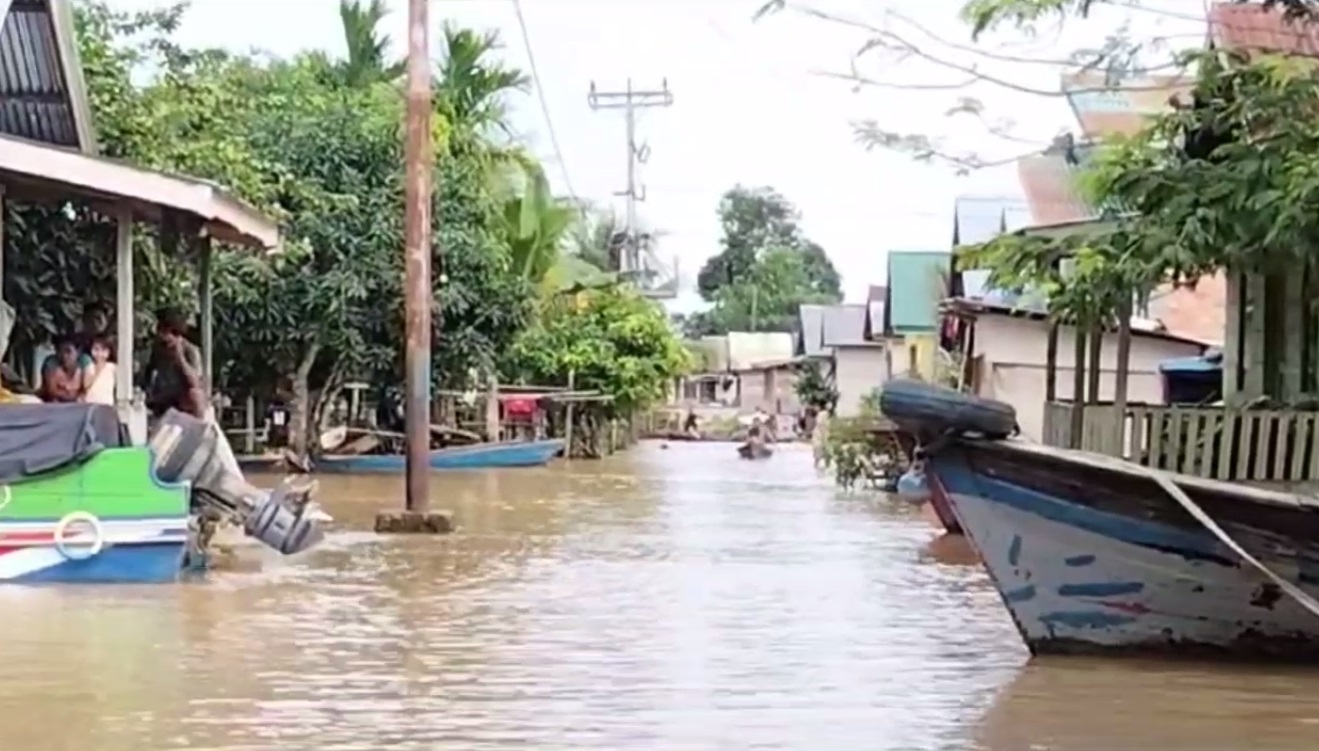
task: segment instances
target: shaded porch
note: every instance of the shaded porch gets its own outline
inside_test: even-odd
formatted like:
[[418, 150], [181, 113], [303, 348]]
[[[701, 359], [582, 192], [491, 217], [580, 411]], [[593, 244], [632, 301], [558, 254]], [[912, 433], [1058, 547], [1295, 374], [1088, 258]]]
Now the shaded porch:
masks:
[[[254, 249], [274, 249], [280, 242], [279, 226], [261, 213], [212, 183], [137, 168], [127, 164], [0, 134], [0, 217], [8, 200], [37, 204], [81, 202], [115, 223], [116, 302], [113, 329], [116, 340], [115, 359], [119, 364], [115, 386], [117, 407], [135, 442], [146, 441], [146, 411], [141, 399], [134, 395], [134, 222], [154, 224], [163, 253], [188, 259], [195, 264], [200, 302], [199, 328], [205, 390], [210, 401], [213, 370], [213, 312], [211, 298], [211, 263], [214, 240]], [[0, 228], [0, 290], [3, 286], [4, 237]]]

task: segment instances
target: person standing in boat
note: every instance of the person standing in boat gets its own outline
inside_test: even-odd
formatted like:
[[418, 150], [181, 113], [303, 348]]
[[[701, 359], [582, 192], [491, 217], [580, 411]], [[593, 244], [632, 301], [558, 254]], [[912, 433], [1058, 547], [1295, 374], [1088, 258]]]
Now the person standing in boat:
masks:
[[156, 342], [144, 376], [146, 384], [146, 404], [153, 418], [158, 418], [170, 409], [174, 409], [204, 420], [206, 408], [202, 380], [202, 360], [199, 348], [186, 338], [188, 326], [185, 316], [179, 310], [167, 309], [157, 313]]

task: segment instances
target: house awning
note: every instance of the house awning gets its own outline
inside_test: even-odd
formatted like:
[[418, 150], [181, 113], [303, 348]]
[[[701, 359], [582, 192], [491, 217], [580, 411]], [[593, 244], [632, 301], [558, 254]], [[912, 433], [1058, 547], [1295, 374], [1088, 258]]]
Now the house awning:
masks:
[[115, 161], [12, 137], [0, 136], [0, 183], [10, 195], [35, 200], [57, 200], [80, 199], [129, 206], [135, 217], [159, 221], [165, 211], [170, 210], [183, 213], [201, 221], [211, 236], [223, 241], [258, 249], [275, 249], [280, 243], [280, 229], [272, 219], [213, 183], [143, 169]]

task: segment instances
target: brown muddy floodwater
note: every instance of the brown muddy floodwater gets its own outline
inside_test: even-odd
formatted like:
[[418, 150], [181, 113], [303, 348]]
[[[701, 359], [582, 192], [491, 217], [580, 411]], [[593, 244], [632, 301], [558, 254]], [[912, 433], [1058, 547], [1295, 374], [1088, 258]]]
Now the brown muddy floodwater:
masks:
[[785, 446], [768, 462], [745, 464], [724, 444], [675, 444], [667, 450], [648, 444], [614, 459], [523, 471], [438, 475], [432, 480], [437, 507], [453, 509], [463, 528], [448, 538], [382, 538], [368, 532], [375, 511], [400, 496], [398, 479], [326, 479], [321, 491], [339, 527], [325, 548], [290, 562], [270, 558], [196, 582], [156, 588], [0, 589], [0, 747], [17, 751], [148, 751], [159, 749], [346, 751], [350, 749], [696, 751], [867, 751], [889, 749], [1271, 751], [1313, 749], [1319, 736], [1319, 677], [1312, 673], [1056, 660], [1030, 664], [982, 571], [914, 509], [883, 497], [840, 495], [813, 471], [809, 450]]

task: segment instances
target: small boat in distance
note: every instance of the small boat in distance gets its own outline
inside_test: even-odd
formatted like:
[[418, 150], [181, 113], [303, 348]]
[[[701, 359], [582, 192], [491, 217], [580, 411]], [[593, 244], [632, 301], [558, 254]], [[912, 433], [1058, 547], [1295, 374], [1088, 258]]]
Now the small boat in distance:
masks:
[[[561, 438], [544, 440], [483, 443], [432, 450], [430, 454], [430, 468], [435, 471], [527, 467], [543, 466], [564, 450], [566, 443]], [[355, 474], [403, 473], [406, 465], [406, 457], [400, 454], [326, 455], [314, 460], [314, 471], [320, 473]]]

